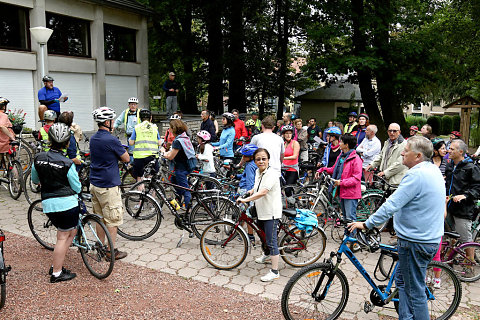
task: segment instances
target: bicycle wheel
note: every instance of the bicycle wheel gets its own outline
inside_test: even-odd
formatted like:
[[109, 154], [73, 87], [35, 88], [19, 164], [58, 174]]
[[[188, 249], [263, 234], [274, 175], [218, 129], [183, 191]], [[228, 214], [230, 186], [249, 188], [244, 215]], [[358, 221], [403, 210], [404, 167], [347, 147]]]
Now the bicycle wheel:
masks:
[[4, 259], [3, 248], [3, 242], [0, 242], [0, 308], [1, 310], [4, 306], [6, 301], [6, 268]]
[[11, 163], [11, 168], [9, 168], [8, 174], [9, 186], [8, 190], [12, 198], [15, 200], [19, 198], [22, 192], [23, 186], [23, 173], [21, 165], [17, 160], [13, 160]]
[[295, 267], [302, 267], [315, 262], [320, 258], [324, 251], [326, 246], [326, 236], [323, 230], [319, 228], [314, 228], [311, 232], [307, 232], [304, 230], [299, 230], [296, 226], [288, 232], [296, 236], [294, 237], [289, 234], [285, 234], [280, 241], [279, 247], [280, 248], [280, 254], [283, 260], [288, 264]]
[[[2, 283], [1, 285], [0, 283], [0, 308], [1, 310], [4, 306], [6, 301], [6, 283]], [[2, 273], [2, 277], [4, 276]]]
[[130, 171], [124, 171], [121, 178], [121, 182], [120, 189], [122, 193], [125, 193], [126, 192], [137, 182], [136, 178], [133, 177], [131, 173], [132, 170], [128, 170]]
[[29, 169], [30, 171], [33, 161], [33, 153], [29, 146], [28, 148], [28, 143], [25, 139], [21, 138], [21, 143], [16, 153], [16, 159], [20, 162], [22, 170], [24, 170], [21, 172], [26, 173]]
[[198, 176], [196, 182], [193, 187], [193, 190], [197, 191], [216, 190], [220, 190], [220, 192], [223, 188], [222, 184], [216, 179], [212, 177], [204, 176]]
[[[458, 278], [450, 267], [443, 263], [435, 261], [431, 261], [427, 268], [426, 277], [426, 290], [427, 298], [429, 301], [429, 310], [431, 319], [443, 320], [448, 319], [454, 314], [460, 303], [462, 294], [462, 287]], [[441, 284], [439, 288], [434, 288], [434, 284], [435, 272], [440, 273]], [[398, 308], [398, 302], [396, 302], [394, 307]]]
[[189, 222], [192, 230], [197, 237], [201, 238], [202, 234], [207, 226], [216, 221], [225, 218], [227, 218], [235, 221], [240, 215], [239, 208], [228, 198], [217, 196], [216, 196], [202, 198], [193, 208], [189, 217]]
[[152, 236], [157, 231], [160, 226], [162, 217], [161, 210], [154, 198], [148, 194], [137, 191], [130, 191], [122, 194], [122, 197], [125, 210], [123, 210], [123, 224], [118, 227], [118, 234], [123, 237], [130, 240], [138, 241], [146, 239]]
[[325, 225], [325, 221], [327, 214], [327, 209], [324, 204], [318, 197], [317, 195], [310, 193], [300, 193], [292, 196], [294, 202], [289, 203], [289, 201], [287, 198], [287, 204], [289, 208], [300, 209], [304, 209], [313, 211], [317, 215], [318, 223], [319, 221], [319, 226], [323, 227]]
[[36, 184], [31, 181], [31, 170], [29, 170], [24, 176], [24, 194], [26, 199], [29, 204], [31, 204], [35, 201], [40, 199], [41, 197], [41, 193], [40, 184]]
[[[480, 279], [480, 244], [476, 243], [468, 243], [455, 248], [455, 252], [453, 256], [451, 261], [446, 263], [453, 269], [455, 273], [461, 281], [468, 282], [473, 282]], [[468, 256], [469, 252], [467, 251], [471, 251], [472, 257]]]
[[57, 230], [56, 228], [46, 214], [44, 214], [41, 204], [41, 199], [33, 202], [30, 206], [28, 210], [27, 217], [28, 224], [31, 231], [35, 239], [44, 247], [49, 250], [53, 251], [57, 236]]
[[286, 320], [309, 319], [321, 319], [330, 320], [337, 319], [344, 309], [347, 303], [349, 294], [349, 287], [347, 279], [343, 272], [339, 268], [335, 273], [326, 295], [324, 299], [317, 301], [312, 295], [317, 285], [318, 281], [322, 281], [316, 295], [321, 295], [324, 291], [328, 281], [327, 273], [331, 271], [333, 266], [327, 263], [316, 263], [311, 265], [307, 266], [296, 272], [288, 282], [283, 291], [281, 301], [282, 312]]
[[[77, 231], [79, 233], [77, 236], [80, 252], [85, 265], [92, 275], [99, 279], [103, 279], [109, 276], [113, 270], [115, 258], [113, 242], [107, 228], [105, 226], [101, 221], [99, 217], [91, 215], [87, 215], [82, 220], [82, 228]], [[106, 240], [106, 245], [104, 242], [97, 234], [100, 229], [105, 236]]]
[[[235, 268], [243, 263], [248, 253], [248, 242], [245, 234], [238, 229], [234, 229], [234, 224], [226, 221], [218, 221], [206, 227], [201, 236], [200, 241], [200, 246], [202, 254], [206, 261], [214, 267], [223, 270], [229, 270]], [[229, 237], [230, 241], [226, 242]]]
[[368, 219], [369, 216], [376, 212], [376, 210], [380, 207], [384, 200], [382, 195], [378, 193], [365, 193], [359, 201], [357, 205], [357, 220], [361, 220], [360, 221]]
[[344, 226], [340, 223], [336, 221], [333, 221], [331, 224], [331, 231], [330, 229], [331, 238], [337, 243], [342, 243], [344, 238], [345, 230]]

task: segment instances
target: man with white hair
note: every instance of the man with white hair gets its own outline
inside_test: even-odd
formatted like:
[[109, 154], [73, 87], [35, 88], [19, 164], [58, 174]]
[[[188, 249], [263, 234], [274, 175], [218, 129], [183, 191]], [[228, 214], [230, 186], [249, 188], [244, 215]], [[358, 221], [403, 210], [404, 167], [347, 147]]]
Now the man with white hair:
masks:
[[350, 232], [356, 229], [370, 229], [383, 223], [393, 216], [395, 230], [398, 237], [398, 254], [399, 260], [396, 275], [396, 285], [399, 291], [399, 319], [430, 320], [426, 291], [426, 268], [437, 252], [444, 230], [445, 194], [444, 180], [440, 170], [430, 160], [433, 154], [433, 146], [429, 139], [417, 136], [409, 138], [401, 153], [403, 157], [402, 162], [408, 169], [398, 188], [377, 211], [364, 222], [354, 222], [349, 225]]
[[372, 124], [367, 127], [365, 133], [365, 137], [360, 144], [356, 149], [357, 152], [361, 157], [363, 161], [362, 167], [364, 172], [364, 176], [366, 181], [370, 181], [373, 173], [366, 171], [366, 169], [374, 159], [381, 151], [381, 144], [380, 140], [375, 136], [378, 130], [377, 126]]
[[388, 133], [389, 139], [385, 142], [381, 152], [366, 168], [367, 172], [372, 168], [379, 168], [378, 176], [384, 177], [390, 185], [399, 185], [408, 168], [402, 164], [402, 156], [401, 154], [407, 143], [401, 134], [400, 127], [397, 123], [391, 123], [388, 128]]

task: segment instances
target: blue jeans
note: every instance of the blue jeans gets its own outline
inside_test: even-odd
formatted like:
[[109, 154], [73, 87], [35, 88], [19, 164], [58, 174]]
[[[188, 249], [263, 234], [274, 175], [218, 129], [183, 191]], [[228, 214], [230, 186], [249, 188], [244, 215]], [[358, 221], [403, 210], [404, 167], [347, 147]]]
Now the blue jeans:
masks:
[[[340, 202], [341, 208], [343, 215], [344, 220], [356, 221], [356, 211], [358, 203], [358, 199], [342, 199], [341, 197]], [[350, 234], [354, 237], [356, 235], [356, 231], [355, 231]]]
[[[185, 170], [175, 169], [175, 174], [176, 175], [172, 176], [173, 183], [184, 187], [189, 188], [188, 180], [187, 178], [188, 172]], [[175, 189], [179, 196], [184, 198], [185, 207], [188, 207], [188, 205], [191, 199], [191, 194], [189, 191], [179, 188], [175, 188]]]
[[430, 320], [428, 308], [427, 297], [425, 291], [426, 287], [425, 282], [426, 272], [426, 268], [437, 252], [439, 245], [438, 243], [418, 243], [412, 242], [398, 238], [398, 247], [399, 263], [396, 275], [396, 285], [399, 290], [399, 320]]
[[277, 238], [277, 234], [278, 220], [274, 219], [275, 220], [259, 220], [260, 227], [262, 228], [265, 234], [266, 242], [267, 247], [268, 251], [264, 251], [265, 255], [276, 256], [274, 255], [279, 255], [278, 243]]

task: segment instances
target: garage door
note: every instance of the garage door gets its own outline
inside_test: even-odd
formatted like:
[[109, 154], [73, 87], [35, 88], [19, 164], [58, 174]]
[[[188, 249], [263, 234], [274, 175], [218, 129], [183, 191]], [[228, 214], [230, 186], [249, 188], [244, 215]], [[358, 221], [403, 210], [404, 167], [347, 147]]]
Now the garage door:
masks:
[[13, 109], [22, 110], [27, 113], [26, 118], [26, 127], [35, 128], [35, 114], [38, 110], [35, 106], [34, 98], [38, 89], [34, 91], [33, 84], [33, 78], [32, 71], [24, 70], [20, 70], [0, 69], [0, 96], [7, 98], [11, 102], [7, 107], [13, 111], [15, 110]]
[[91, 74], [67, 73], [60, 72], [50, 73], [50, 74], [55, 80], [54, 85], [60, 89], [63, 94], [67, 94], [70, 99], [66, 102], [61, 104], [61, 111], [65, 111], [70, 110], [74, 112], [74, 122], [80, 125], [83, 131], [90, 131], [94, 130], [93, 125], [92, 111], [94, 110], [93, 105], [93, 80]]
[[[106, 102], [107, 106], [115, 110], [118, 115], [127, 108], [128, 104], [127, 100], [131, 97], [137, 97], [137, 78], [133, 76], [120, 76], [106, 75]], [[140, 100], [140, 106], [144, 103]]]

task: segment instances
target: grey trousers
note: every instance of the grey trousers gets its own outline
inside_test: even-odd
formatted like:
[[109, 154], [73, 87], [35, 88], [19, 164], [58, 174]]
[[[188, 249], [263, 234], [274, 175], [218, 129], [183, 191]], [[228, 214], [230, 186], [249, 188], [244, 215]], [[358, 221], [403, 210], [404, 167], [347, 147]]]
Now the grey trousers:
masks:
[[170, 96], [166, 97], [166, 111], [169, 116], [173, 114], [173, 113], [177, 111], [177, 96]]

